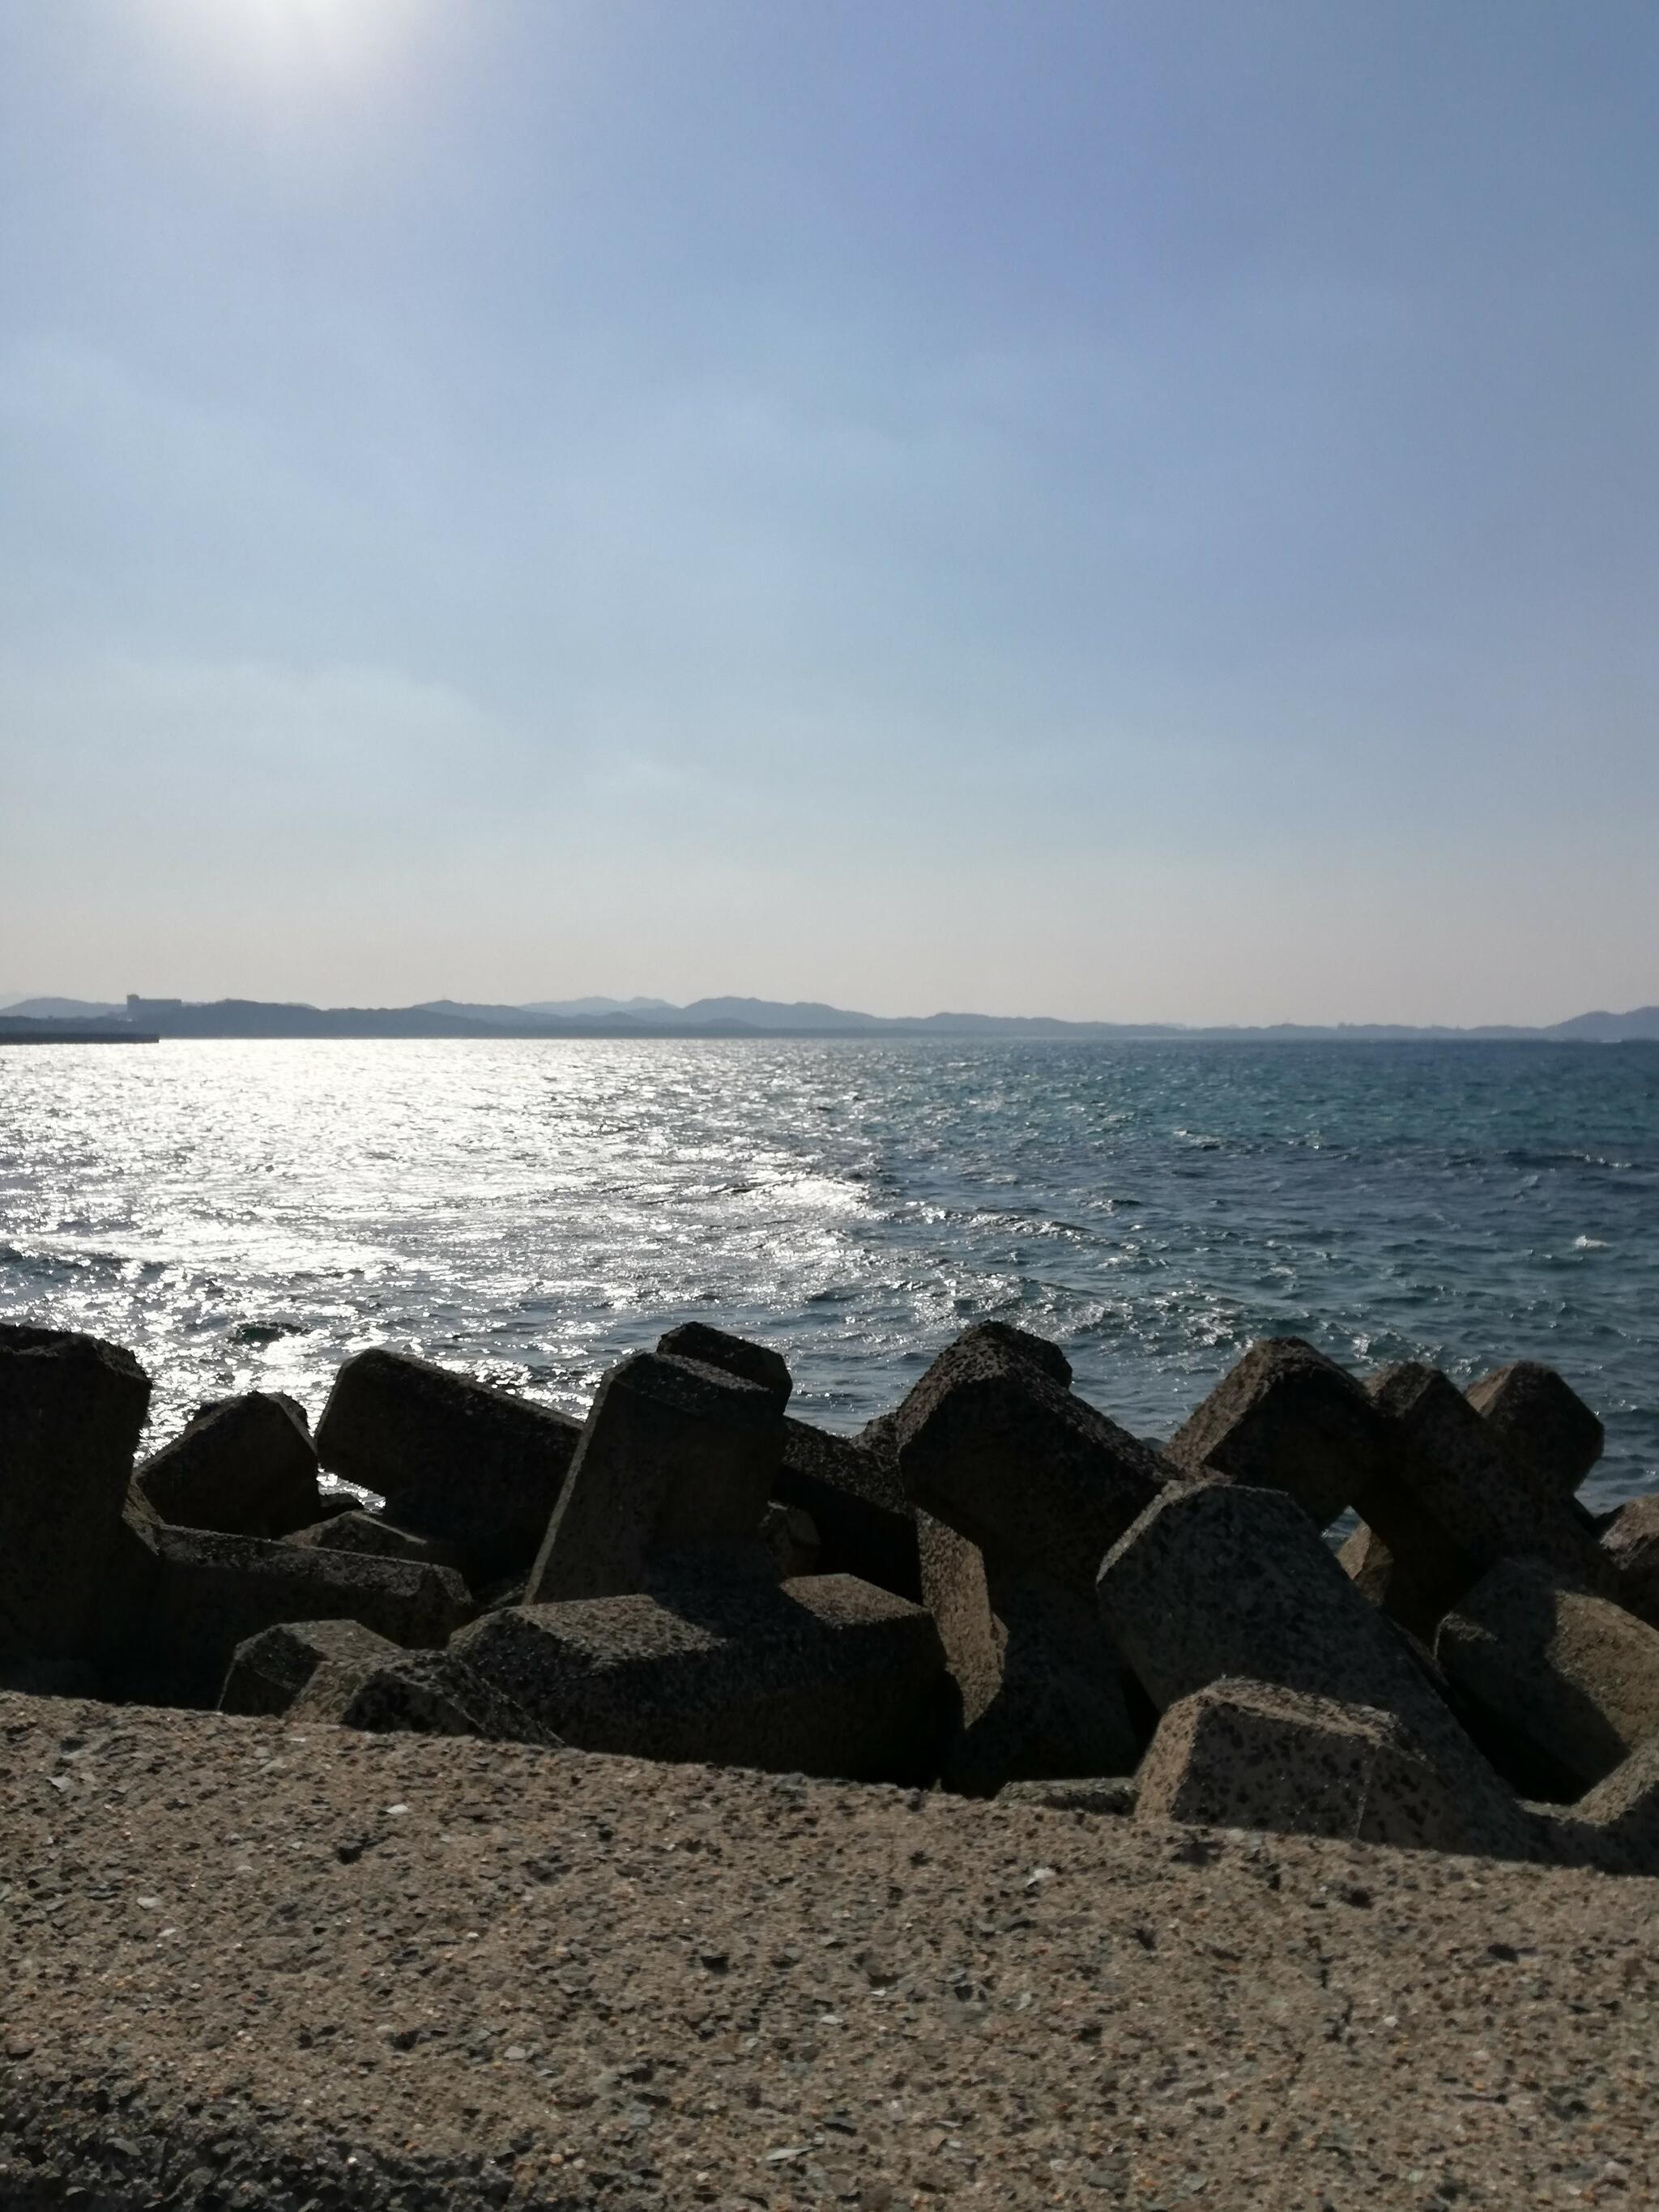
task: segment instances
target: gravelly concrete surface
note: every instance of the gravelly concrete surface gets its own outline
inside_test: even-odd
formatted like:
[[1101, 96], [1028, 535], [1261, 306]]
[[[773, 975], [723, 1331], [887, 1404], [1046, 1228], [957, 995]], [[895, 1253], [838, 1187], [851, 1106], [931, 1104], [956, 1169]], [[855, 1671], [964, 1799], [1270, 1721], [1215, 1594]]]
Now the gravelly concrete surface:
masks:
[[0, 2208], [33, 2212], [80, 2188], [85, 2212], [132, 2207], [550, 2207], [1015, 2205], [1376, 2208], [1659, 2203], [1659, 1884], [1274, 1839], [1134, 1826], [1120, 1819], [456, 1741], [0, 1696]]

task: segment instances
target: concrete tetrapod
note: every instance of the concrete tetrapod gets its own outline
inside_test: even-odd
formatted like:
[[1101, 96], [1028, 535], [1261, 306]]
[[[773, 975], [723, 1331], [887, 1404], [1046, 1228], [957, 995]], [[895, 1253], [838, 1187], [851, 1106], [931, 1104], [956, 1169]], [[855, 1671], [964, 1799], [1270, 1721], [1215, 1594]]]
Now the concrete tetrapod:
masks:
[[276, 1624], [238, 1644], [223, 1682], [218, 1710], [235, 1715], [273, 1715], [287, 1712], [319, 1670], [332, 1667], [357, 1671], [398, 1656], [400, 1647], [355, 1620], [331, 1620]]
[[1595, 1788], [1569, 1808], [1534, 1808], [1550, 1855], [1561, 1865], [1592, 1867], [1610, 1874], [1659, 1876], [1659, 1734], [1650, 1737]]
[[808, 1511], [820, 1536], [820, 1571], [853, 1574], [915, 1602], [921, 1595], [915, 1518], [895, 1465], [855, 1441], [786, 1416], [781, 1461], [771, 1487], [775, 1499]]
[[1342, 1513], [1362, 1491], [1382, 1476], [1396, 1445], [1393, 1430], [1357, 1381], [1302, 1339], [1285, 1338], [1255, 1342], [1164, 1448], [1168, 1460], [1193, 1475], [1208, 1470], [1251, 1486], [1279, 1488], [1292, 1495], [1322, 1530]]
[[1337, 1554], [1340, 1565], [1367, 1601], [1431, 1648], [1445, 1607], [1445, 1582], [1425, 1571], [1420, 1553], [1411, 1565], [1395, 1558], [1374, 1529], [1362, 1523], [1346, 1540]]
[[1459, 1797], [1395, 1713], [1267, 1684], [1225, 1677], [1169, 1706], [1137, 1776], [1136, 1818], [1320, 1836], [1402, 1848], [1475, 1852], [1482, 1844], [1478, 1825], [1466, 1820]]
[[562, 1741], [453, 1652], [401, 1651], [393, 1649], [376, 1658], [317, 1668], [287, 1710], [294, 1720], [319, 1720], [368, 1732], [456, 1735], [560, 1747]]
[[642, 1589], [653, 1571], [669, 1571], [666, 1562], [695, 1557], [741, 1565], [746, 1551], [751, 1572], [764, 1570], [765, 1556], [757, 1535], [781, 1452], [782, 1413], [775, 1392], [722, 1370], [659, 1352], [635, 1354], [609, 1370], [596, 1396], [525, 1592], [526, 1604], [621, 1595]]
[[815, 1522], [804, 1508], [775, 1501], [768, 1504], [761, 1519], [757, 1535], [779, 1581], [822, 1572], [821, 1544]]
[[148, 1377], [129, 1352], [94, 1337], [16, 1324], [0, 1325], [0, 1666], [77, 1657], [95, 1634], [105, 1583], [119, 1540], [124, 1504], [151, 1390]]
[[179, 1526], [259, 1537], [281, 1537], [316, 1521], [320, 1511], [317, 1454], [300, 1407], [278, 1395], [254, 1392], [203, 1407], [173, 1442], [140, 1463], [132, 1476], [136, 1488], [161, 1520]]
[[967, 1331], [938, 1356], [896, 1412], [866, 1431], [884, 1455], [896, 1455], [901, 1481], [915, 1502], [921, 1591], [939, 1621], [954, 1690], [954, 1710], [942, 1751], [945, 1786], [981, 1796], [1016, 1778], [1098, 1776], [1132, 1770], [1139, 1751], [1115, 1656], [1103, 1641], [1092, 1600], [1092, 1570], [1105, 1546], [1164, 1479], [1155, 1453], [1069, 1393], [1070, 1368], [1056, 1346], [1005, 1324], [982, 1324]]
[[1386, 1469], [1355, 1501], [1357, 1510], [1422, 1593], [1433, 1592], [1431, 1607], [1443, 1613], [1484, 1572], [1508, 1557], [1538, 1555], [1587, 1586], [1611, 1588], [1613, 1577], [1574, 1504], [1504, 1448], [1498, 1431], [1438, 1371], [1419, 1364], [1405, 1363], [1380, 1370], [1365, 1383], [1374, 1403], [1396, 1424], [1401, 1446]]
[[902, 1446], [927, 1419], [939, 1395], [953, 1383], [983, 1374], [1001, 1372], [1010, 1365], [1028, 1367], [1066, 1391], [1070, 1388], [1073, 1370], [1060, 1347], [1045, 1339], [1004, 1322], [990, 1322], [971, 1325], [936, 1355], [896, 1407], [869, 1420], [859, 1434], [858, 1443], [884, 1464], [896, 1469]]
[[443, 1566], [459, 1565], [454, 1549], [437, 1538], [400, 1528], [378, 1515], [361, 1509], [351, 1509], [293, 1532], [287, 1540], [298, 1547], [351, 1553]]
[[1503, 1733], [1539, 1757], [1547, 1779], [1532, 1784], [1532, 1795], [1555, 1794], [1552, 1768], [1566, 1779], [1560, 1793], [1571, 1796], [1606, 1778], [1647, 1736], [1659, 1735], [1659, 1631], [1607, 1599], [1578, 1589], [1535, 1559], [1506, 1560], [1478, 1582], [1440, 1625], [1435, 1655], [1455, 1688]]
[[1518, 1803], [1419, 1671], [1394, 1628], [1358, 1594], [1305, 1512], [1286, 1493], [1209, 1480], [1166, 1490], [1107, 1555], [1097, 1583], [1103, 1620], [1127, 1662], [1160, 1711], [1224, 1677], [1239, 1677], [1395, 1714], [1464, 1805], [1471, 1837], [1492, 1856], [1528, 1856], [1535, 1844]]
[[904, 1488], [915, 1504], [954, 1528], [1008, 1571], [1042, 1577], [1087, 1597], [1103, 1554], [1157, 1493], [1168, 1474], [1153, 1451], [1057, 1381], [1051, 1365], [1030, 1354], [1022, 1332], [971, 1331], [941, 1354], [890, 1419]]
[[1536, 1362], [1521, 1361], [1501, 1367], [1471, 1384], [1465, 1395], [1510, 1455], [1520, 1460], [1559, 1498], [1571, 1498], [1602, 1454], [1604, 1434], [1601, 1420], [1557, 1372]]
[[781, 1413], [787, 1407], [793, 1385], [784, 1358], [774, 1349], [696, 1321], [670, 1328], [659, 1340], [656, 1348], [661, 1353], [722, 1370], [766, 1390], [775, 1401]]
[[450, 1570], [354, 1553], [308, 1550], [291, 1544], [136, 1522], [130, 1515], [128, 1528], [148, 1559], [148, 1584], [135, 1610], [137, 1626], [124, 1646], [110, 1655], [112, 1676], [126, 1691], [156, 1701], [207, 1706], [216, 1705], [238, 1646], [265, 1628], [309, 1620], [354, 1620], [403, 1645], [441, 1646], [475, 1608], [464, 1583]]
[[1659, 1492], [1632, 1499], [1620, 1508], [1601, 1535], [1601, 1547], [1617, 1577], [1616, 1588], [1620, 1602], [1650, 1625], [1659, 1628]]
[[974, 1796], [993, 1795], [1011, 1780], [1089, 1778], [1129, 1775], [1137, 1765], [1141, 1747], [1126, 1699], [1121, 1672], [1094, 1612], [1074, 1592], [1040, 1577], [993, 1571], [977, 1546], [944, 1522], [921, 1511], [916, 1516], [923, 1599], [938, 1624], [953, 1692], [940, 1752], [942, 1781], [947, 1789]]
[[505, 1608], [485, 1615], [452, 1641], [451, 1654], [530, 1715], [538, 1727], [581, 1749], [864, 1779], [918, 1782], [928, 1778], [937, 1723], [936, 1692], [944, 1662], [933, 1620], [926, 1611], [847, 1576], [817, 1576], [780, 1585], [757, 1577], [725, 1577], [653, 1592]]
[[323, 1467], [385, 1498], [393, 1523], [439, 1539], [453, 1548], [469, 1581], [478, 1588], [527, 1568], [543, 1539], [580, 1432], [579, 1424], [567, 1415], [419, 1359], [378, 1348], [357, 1355], [340, 1368], [315, 1436]]

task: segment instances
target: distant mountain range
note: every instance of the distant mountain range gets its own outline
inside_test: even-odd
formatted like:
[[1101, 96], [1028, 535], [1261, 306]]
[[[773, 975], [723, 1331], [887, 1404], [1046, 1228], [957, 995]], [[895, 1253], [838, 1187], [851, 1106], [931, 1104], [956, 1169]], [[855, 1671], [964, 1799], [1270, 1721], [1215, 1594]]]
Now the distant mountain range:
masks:
[[82, 1022], [118, 1015], [125, 1018], [126, 1007], [106, 1002], [94, 1002], [60, 997], [38, 997], [23, 999], [0, 1000], [0, 1011], [9, 1018], [67, 1019]]
[[158, 1036], [422, 1037], [466, 1036], [842, 1036], [1097, 1040], [1384, 1041], [1478, 1039], [1605, 1042], [1659, 1040], [1659, 1006], [1586, 1013], [1542, 1029], [1493, 1025], [1468, 1029], [1375, 1024], [1190, 1027], [1178, 1024], [1071, 1022], [1053, 1018], [942, 1012], [922, 1017], [883, 1018], [814, 1002], [779, 1002], [742, 997], [705, 998], [680, 1007], [661, 1000], [589, 998], [507, 1006], [439, 1000], [403, 1008], [336, 1008], [239, 1000], [201, 1003], [134, 996], [121, 1006], [49, 996], [19, 1000], [0, 1011], [0, 1036], [137, 1030]]

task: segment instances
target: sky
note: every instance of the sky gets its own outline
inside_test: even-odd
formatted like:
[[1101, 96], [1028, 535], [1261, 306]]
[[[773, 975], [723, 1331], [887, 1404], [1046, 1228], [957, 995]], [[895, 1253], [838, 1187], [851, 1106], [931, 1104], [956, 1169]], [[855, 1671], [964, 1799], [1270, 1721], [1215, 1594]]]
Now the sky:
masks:
[[1532, 1022], [1659, 1000], [1659, 16], [1648, 0], [0, 0], [0, 985], [9, 994], [251, 995], [357, 1004], [738, 993], [911, 1013], [947, 1008], [1132, 1020]]

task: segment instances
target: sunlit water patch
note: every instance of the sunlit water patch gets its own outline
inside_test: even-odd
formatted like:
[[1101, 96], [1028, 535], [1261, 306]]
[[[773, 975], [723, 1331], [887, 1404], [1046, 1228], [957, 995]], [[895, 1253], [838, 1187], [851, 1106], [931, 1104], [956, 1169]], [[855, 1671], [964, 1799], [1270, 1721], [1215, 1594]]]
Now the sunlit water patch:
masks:
[[1659, 1048], [1475, 1045], [1328, 1046], [514, 1042], [190, 1043], [0, 1052], [0, 1307], [131, 1343], [155, 1377], [158, 1434], [206, 1397], [254, 1385], [289, 1389], [319, 1413], [332, 1370], [364, 1345], [392, 1344], [576, 1408], [611, 1360], [694, 1314], [769, 1338], [787, 1352], [808, 1416], [849, 1428], [892, 1401], [938, 1346], [971, 1319], [1007, 1317], [1063, 1343], [1084, 1392], [1142, 1434], [1163, 1436], [1255, 1335], [1294, 1331], [1354, 1366], [1425, 1357], [1464, 1380], [1503, 1358], [1528, 1355], [1558, 1364], [1607, 1420], [1609, 1453], [1589, 1493], [1603, 1503], [1659, 1481]]

